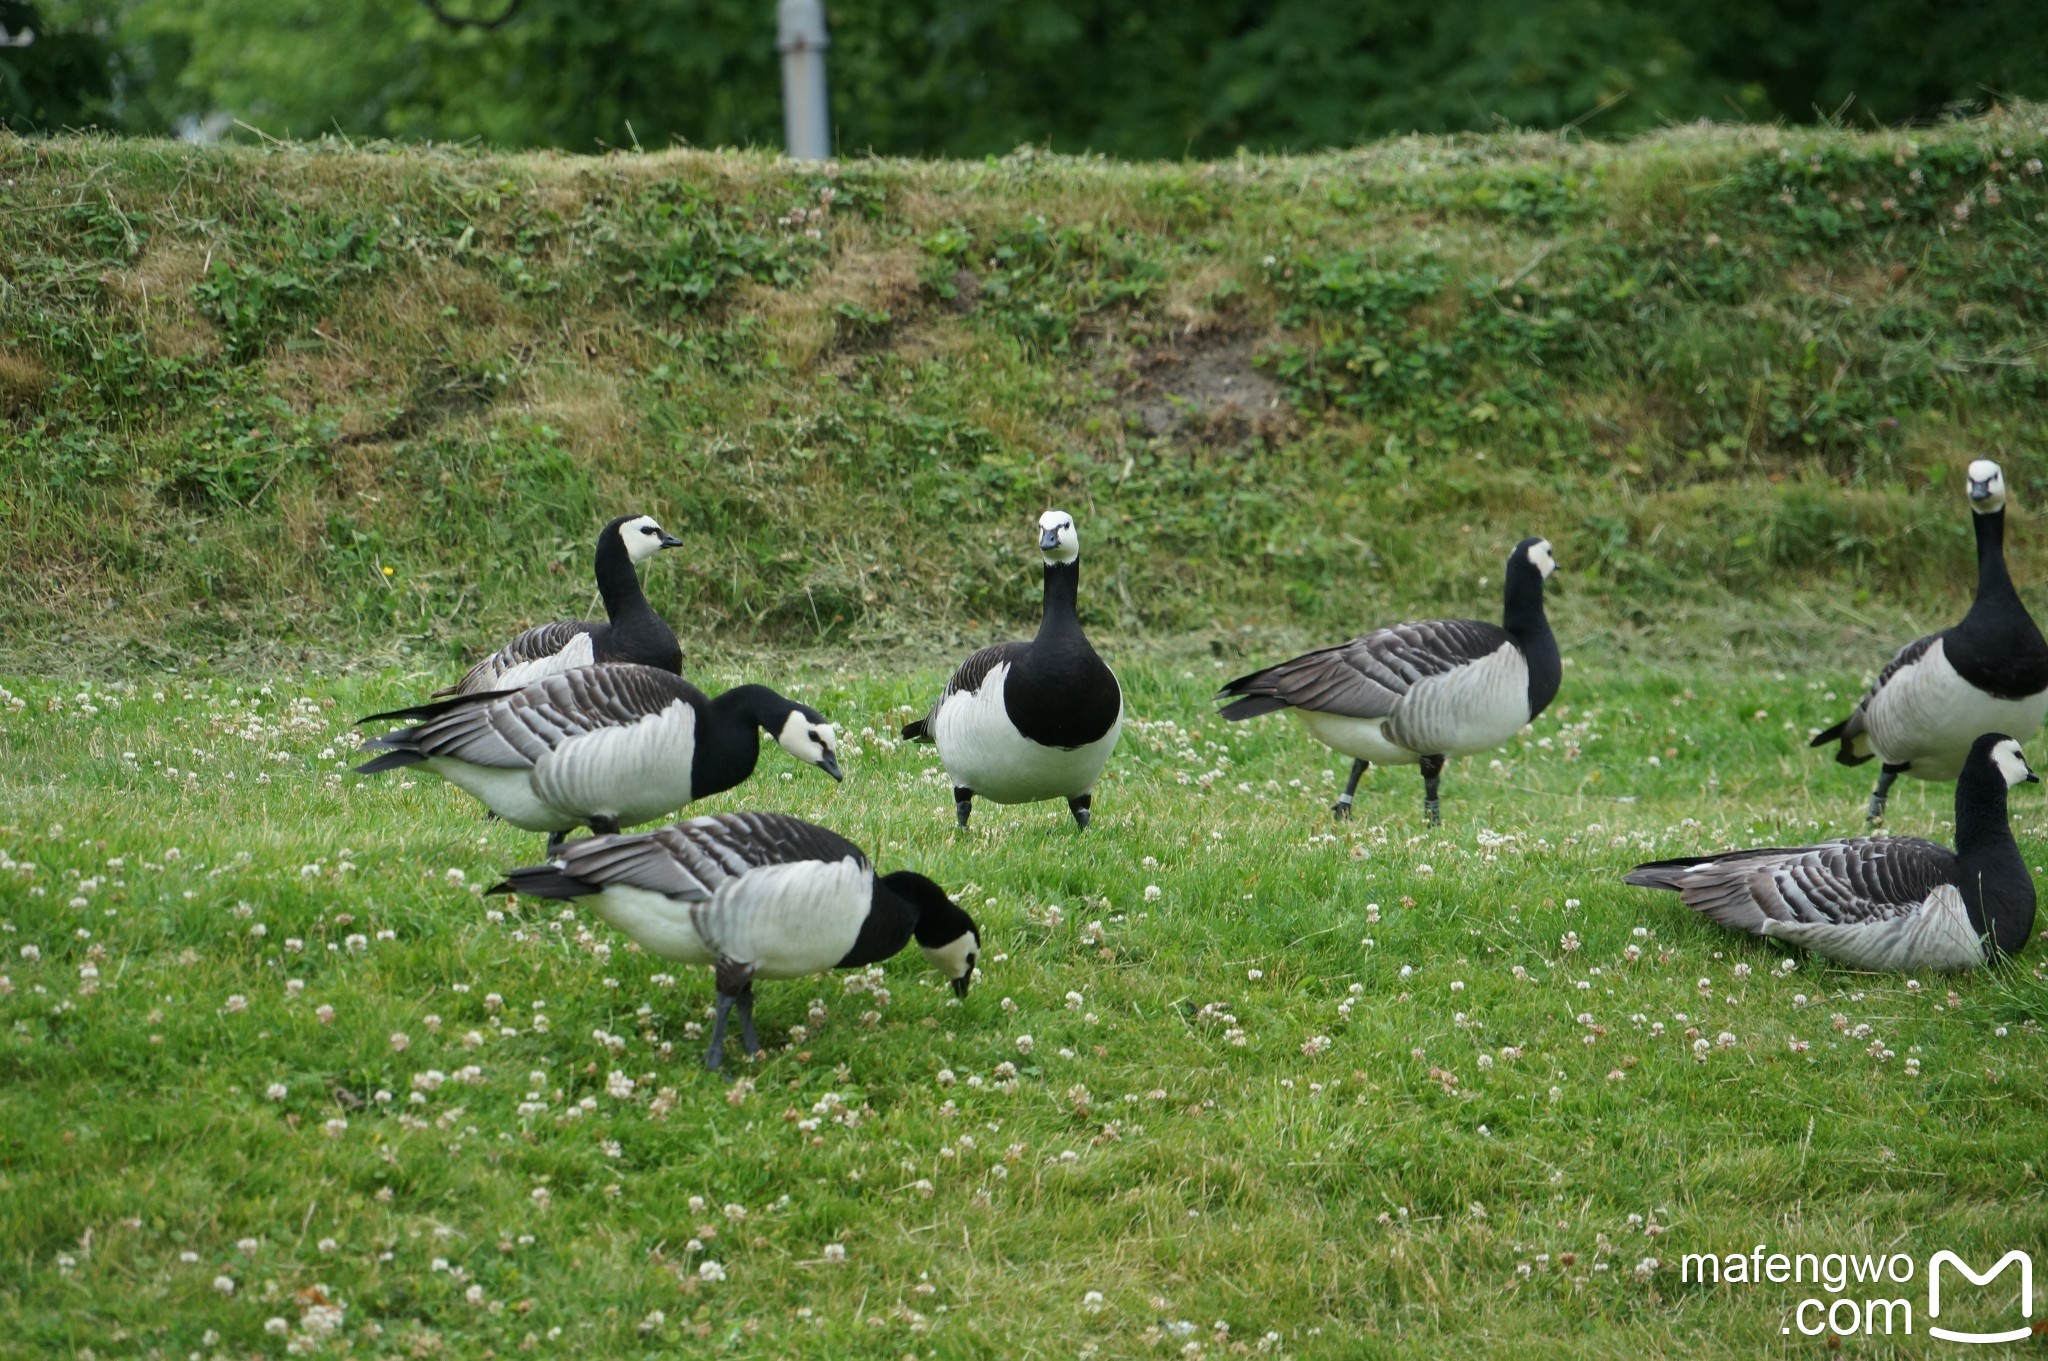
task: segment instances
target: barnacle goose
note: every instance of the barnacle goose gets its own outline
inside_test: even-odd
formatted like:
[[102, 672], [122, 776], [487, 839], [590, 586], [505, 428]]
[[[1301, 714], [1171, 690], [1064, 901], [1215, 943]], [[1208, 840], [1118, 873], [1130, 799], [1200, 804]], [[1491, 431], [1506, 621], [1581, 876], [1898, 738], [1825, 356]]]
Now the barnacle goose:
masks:
[[859, 967], [893, 957], [913, 938], [960, 998], [967, 995], [981, 945], [974, 921], [934, 881], [908, 870], [879, 876], [856, 845], [826, 828], [783, 814], [742, 812], [695, 818], [637, 835], [591, 837], [564, 844], [553, 863], [514, 870], [490, 890], [557, 899], [590, 899], [597, 914], [652, 954], [668, 960], [713, 966], [718, 998], [706, 1067], [721, 1067], [729, 1011], [738, 1008], [746, 1054], [761, 1052], [752, 1019], [752, 980], [797, 978], [830, 969]]
[[682, 540], [666, 532], [655, 520], [642, 514], [614, 518], [599, 534], [595, 557], [595, 576], [609, 622], [566, 620], [540, 625], [522, 632], [498, 650], [474, 664], [454, 686], [435, 692], [436, 697], [515, 689], [540, 678], [598, 662], [637, 662], [680, 675], [683, 659], [676, 635], [648, 602], [633, 565], [663, 549], [681, 546]]
[[1967, 495], [1972, 505], [1977, 552], [1977, 590], [1971, 607], [1959, 624], [1901, 647], [1848, 717], [1812, 738], [1815, 748], [1839, 741], [1838, 763], [1854, 766], [1879, 758], [1882, 768], [1869, 805], [1869, 821], [1882, 818], [1891, 784], [1902, 774], [1929, 780], [1954, 780], [1977, 734], [1993, 730], [2031, 736], [2048, 716], [2048, 646], [2013, 585], [2003, 556], [2006, 486], [1999, 464], [1978, 459], [1967, 469]]
[[1624, 877], [1628, 884], [1677, 891], [1687, 905], [1721, 925], [1785, 941], [1854, 968], [1878, 970], [1968, 970], [1999, 954], [2019, 954], [2030, 937], [2035, 917], [2036, 890], [2010, 829], [2007, 806], [2009, 787], [2037, 780], [2015, 739], [1993, 732], [1975, 739], [1957, 780], [1955, 807], [1956, 850], [1912, 837], [1852, 838], [1792, 849], [1757, 849], [1640, 865]]
[[647, 665], [592, 665], [541, 679], [515, 691], [468, 695], [370, 716], [358, 721], [408, 720], [416, 725], [369, 738], [363, 745], [386, 753], [356, 768], [365, 775], [418, 764], [464, 789], [516, 827], [550, 833], [551, 851], [567, 831], [582, 824], [604, 834], [669, 813], [693, 800], [732, 788], [751, 776], [759, 754], [758, 730], [766, 731], [789, 753], [840, 780], [834, 727], [817, 711], [759, 685], [741, 685], [712, 699], [680, 677]]
[[1536, 536], [1522, 540], [1509, 557], [1505, 574], [1503, 626], [1472, 620], [1430, 620], [1392, 626], [1231, 681], [1216, 697], [1234, 699], [1219, 712], [1225, 720], [1238, 721], [1281, 710], [1292, 710], [1319, 742], [1354, 759], [1347, 785], [1332, 811], [1339, 819], [1348, 817], [1360, 779], [1370, 764], [1418, 764], [1424, 780], [1426, 817], [1432, 825], [1440, 821], [1438, 785], [1447, 758], [1495, 748], [1543, 712], [1559, 691], [1562, 659], [1544, 610], [1544, 581], [1556, 569], [1549, 542]]
[[935, 742], [952, 782], [959, 828], [967, 827], [976, 794], [1006, 805], [1064, 797], [1082, 830], [1090, 823], [1093, 788], [1119, 738], [1123, 708], [1118, 680], [1088, 642], [1076, 612], [1080, 551], [1074, 521], [1065, 511], [1049, 510], [1039, 518], [1039, 545], [1044, 561], [1043, 609], [1039, 630], [1033, 641], [996, 644], [974, 653], [957, 669], [927, 716], [904, 727], [905, 740]]

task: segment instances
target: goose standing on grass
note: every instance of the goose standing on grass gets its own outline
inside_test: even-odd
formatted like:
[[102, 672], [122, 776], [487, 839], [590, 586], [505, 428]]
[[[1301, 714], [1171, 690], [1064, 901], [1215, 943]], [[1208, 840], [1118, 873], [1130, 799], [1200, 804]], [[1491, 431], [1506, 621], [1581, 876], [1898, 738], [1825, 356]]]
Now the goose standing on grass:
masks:
[[1563, 663], [1544, 610], [1544, 582], [1556, 568], [1549, 542], [1535, 537], [1522, 540], [1506, 562], [1503, 626], [1472, 620], [1430, 620], [1392, 626], [1231, 681], [1216, 697], [1233, 699], [1219, 713], [1230, 722], [1282, 710], [1292, 710], [1319, 742], [1354, 759], [1347, 784], [1332, 811], [1338, 819], [1348, 817], [1360, 779], [1371, 763], [1419, 765], [1424, 782], [1426, 818], [1433, 825], [1440, 822], [1439, 779], [1447, 758], [1496, 748], [1545, 710], [1559, 689]]
[[514, 691], [463, 696], [367, 717], [359, 723], [405, 719], [414, 725], [366, 740], [365, 748], [385, 753], [356, 768], [362, 775], [419, 765], [466, 790], [506, 821], [527, 830], [548, 832], [551, 853], [567, 831], [583, 824], [605, 834], [670, 813], [693, 800], [732, 788], [753, 774], [763, 730], [791, 754], [839, 780], [835, 729], [819, 712], [759, 685], [740, 685], [712, 699], [680, 677], [646, 665], [593, 665], [551, 676]]
[[1848, 717], [1812, 738], [1814, 748], [1838, 741], [1837, 762], [1853, 766], [1877, 759], [1883, 764], [1867, 811], [1870, 822], [1881, 820], [1892, 784], [1902, 774], [1929, 780], [1955, 780], [1976, 735], [1992, 730], [2031, 736], [2048, 716], [2048, 645], [2014, 587], [2003, 556], [2006, 486], [1999, 464], [1978, 459], [1967, 470], [1967, 493], [1972, 508], [1977, 552], [1977, 587], [1971, 608], [1957, 625], [1907, 644], [1894, 655]]
[[1083, 830], [1091, 819], [1092, 790], [1119, 738], [1123, 706], [1118, 680], [1088, 642], [1076, 611], [1080, 549], [1072, 517], [1051, 509], [1039, 518], [1039, 546], [1045, 566], [1041, 625], [1033, 641], [998, 644], [979, 650], [959, 666], [928, 715], [902, 729], [905, 740], [934, 742], [952, 781], [959, 828], [967, 828], [976, 794], [1006, 805], [1063, 797]]
[[694, 819], [631, 836], [602, 836], [569, 842], [551, 864], [514, 870], [491, 890], [554, 899], [590, 899], [599, 916], [660, 959], [713, 967], [718, 999], [706, 1067], [721, 1067], [729, 1011], [738, 1008], [746, 1054], [760, 1053], [752, 1015], [754, 978], [795, 979], [835, 968], [856, 968], [893, 957], [914, 938], [930, 962], [951, 982], [955, 996], [966, 997], [981, 946], [974, 921], [933, 881], [909, 870], [878, 876], [860, 849], [836, 833], [793, 817], [769, 813], [731, 813]]
[[2029, 940], [2036, 914], [2036, 890], [2010, 829], [2007, 804], [2010, 786], [2037, 780], [2017, 742], [2001, 733], [1980, 735], [1971, 748], [1957, 780], [1955, 804], [1956, 850], [1910, 837], [1853, 838], [1793, 849], [1758, 849], [1639, 865], [1624, 877], [1627, 884], [1677, 891], [1687, 905], [1722, 926], [1784, 941], [1851, 967], [1874, 970], [1968, 970], [2000, 954], [2017, 955]]
[[540, 678], [598, 662], [638, 663], [680, 675], [682, 664], [680, 645], [673, 631], [647, 601], [634, 565], [661, 550], [681, 546], [682, 540], [666, 532], [655, 520], [642, 514], [614, 518], [599, 534], [595, 557], [595, 578], [609, 621], [566, 620], [540, 625], [522, 632], [498, 650], [474, 664], [454, 686], [435, 692], [436, 697], [516, 689]]

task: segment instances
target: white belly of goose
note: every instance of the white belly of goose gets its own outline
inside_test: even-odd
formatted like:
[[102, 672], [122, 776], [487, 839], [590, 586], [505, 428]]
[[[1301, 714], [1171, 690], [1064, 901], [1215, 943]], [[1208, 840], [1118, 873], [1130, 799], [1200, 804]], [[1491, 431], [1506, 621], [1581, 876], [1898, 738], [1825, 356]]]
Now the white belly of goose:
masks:
[[699, 934], [710, 944], [716, 955], [750, 966], [757, 978], [799, 978], [832, 968], [853, 948], [871, 907], [873, 876], [871, 870], [850, 858], [837, 862], [806, 861], [760, 867], [722, 884], [709, 900], [695, 904], [693, 916]]
[[536, 761], [530, 777], [535, 795], [546, 804], [591, 815], [615, 818], [623, 825], [645, 822], [690, 802], [696, 710], [680, 698], [657, 713], [642, 718], [629, 725], [601, 728], [566, 740]]
[[1378, 764], [1415, 764], [1422, 755], [1458, 756], [1487, 751], [1502, 745], [1529, 721], [1528, 666], [1522, 652], [1511, 643], [1474, 662], [1416, 682], [1385, 717], [1368, 719], [1295, 710], [1313, 736], [1337, 752]]
[[1923, 905], [1899, 916], [1865, 923], [1785, 922], [1766, 918], [1761, 934], [1784, 940], [1851, 967], [1876, 971], [1904, 971], [1918, 969], [1965, 971], [1985, 963], [1984, 942], [1971, 925], [1963, 899], [1954, 887], [1945, 885], [1935, 890]]
[[664, 894], [624, 885], [611, 885], [590, 900], [601, 918], [658, 957], [685, 964], [708, 965], [723, 959], [751, 967], [754, 977], [773, 979], [803, 977], [833, 968], [853, 948], [871, 906], [873, 875], [852, 858], [836, 863], [806, 861], [757, 867], [721, 884], [707, 900], [677, 900]]
[[1945, 656], [1945, 644], [1938, 640], [1921, 656], [1894, 674], [1868, 705], [1865, 715], [1870, 751], [1887, 764], [1911, 763], [1907, 775], [1938, 781], [1955, 780], [1975, 738], [1987, 732], [2003, 732], [2023, 739], [2033, 734], [2048, 715], [2048, 692], [2015, 700], [1999, 699], [1982, 692], [1958, 674]]
[[1343, 755], [1381, 765], [1417, 764], [1420, 754], [1391, 742], [1385, 734], [1386, 718], [1359, 718], [1300, 709], [1290, 710], [1316, 740]]
[[535, 793], [529, 767], [483, 766], [449, 758], [435, 757], [425, 760], [424, 767], [473, 796], [506, 822], [528, 831], [547, 832], [565, 831], [579, 824], [580, 818], [548, 804]]
[[1119, 739], [1122, 709], [1103, 737], [1073, 749], [1045, 746], [1026, 738], [1011, 722], [1002, 699], [1010, 664], [1001, 663], [991, 669], [977, 692], [955, 692], [939, 707], [932, 733], [953, 785], [972, 789], [977, 795], [997, 803], [1015, 804], [1090, 793]]

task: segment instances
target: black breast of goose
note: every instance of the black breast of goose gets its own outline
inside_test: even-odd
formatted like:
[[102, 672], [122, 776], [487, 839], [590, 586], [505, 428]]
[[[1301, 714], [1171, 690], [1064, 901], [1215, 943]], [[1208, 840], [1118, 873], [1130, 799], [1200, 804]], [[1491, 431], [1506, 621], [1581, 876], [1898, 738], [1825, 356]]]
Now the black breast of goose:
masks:
[[1502, 626], [1474, 620], [1432, 620], [1398, 625], [1315, 651], [1230, 682], [1216, 698], [1231, 700], [1219, 713], [1234, 722], [1281, 710], [1293, 712], [1319, 742], [1354, 759], [1346, 786], [1332, 812], [1347, 818], [1361, 777], [1371, 763], [1419, 765], [1424, 780], [1425, 814], [1430, 824], [1440, 822], [1439, 778], [1448, 757], [1496, 748], [1544, 711], [1559, 690], [1563, 662], [1544, 609], [1544, 582], [1556, 567], [1548, 541], [1531, 537], [1520, 542], [1507, 561]]
[[2016, 740], [1993, 732], [1975, 741], [1956, 783], [1956, 850], [1914, 837], [1847, 838], [1806, 847], [1746, 850], [1639, 865], [1624, 877], [1632, 885], [1676, 891], [1687, 905], [1722, 926], [1784, 941], [1856, 969], [1962, 971], [2025, 948], [2036, 914], [2036, 889], [2010, 829], [2007, 803], [2010, 786], [2036, 780]]
[[929, 715], [904, 727], [905, 739], [934, 742], [953, 783], [958, 826], [967, 827], [976, 794], [1006, 805], [1064, 797], [1078, 825], [1085, 830], [1090, 821], [1093, 789], [1119, 738], [1123, 708], [1118, 680], [1089, 643], [1077, 613], [1080, 550], [1072, 516], [1055, 509], [1039, 518], [1039, 546], [1045, 564], [1041, 626], [1032, 641], [999, 644], [974, 653], [955, 671]]
[[1901, 774], [1931, 780], [1955, 779], [1976, 735], [1997, 730], [2029, 737], [2048, 715], [2048, 645], [2013, 585], [2004, 556], [2006, 489], [2001, 467], [1991, 460], [1977, 460], [1967, 470], [1967, 493], [1972, 507], [1977, 553], [1977, 587], [1971, 608], [1957, 625], [1907, 644], [1896, 653], [1848, 717], [1815, 736], [1812, 746], [1839, 743], [1837, 761], [1855, 766], [1876, 758], [1882, 763], [1867, 815], [1872, 822], [1882, 817], [1892, 784]]
[[564, 844], [553, 863], [514, 870], [490, 891], [568, 900], [587, 899], [602, 918], [660, 959], [713, 966], [719, 1003], [705, 1066], [721, 1066], [728, 1014], [737, 1005], [746, 1054], [761, 1052], [752, 1018], [752, 980], [800, 978], [834, 968], [857, 968], [893, 957], [913, 939], [962, 999], [966, 996], [981, 948], [972, 918], [933, 881], [909, 870], [878, 876], [859, 847], [830, 830], [784, 814], [743, 812], [696, 818], [637, 835], [591, 837]]
[[356, 769], [366, 775], [417, 764], [463, 788], [515, 827], [551, 833], [551, 849], [565, 832], [582, 824], [607, 833], [664, 815], [692, 801], [734, 787], [751, 776], [759, 755], [759, 732], [766, 731], [788, 752], [839, 780], [835, 731], [819, 712], [758, 685], [740, 685], [712, 699], [678, 676], [645, 665], [598, 665], [550, 676], [515, 691], [464, 696], [367, 717], [360, 722], [409, 721], [412, 726], [371, 738], [364, 747], [384, 753]]
[[607, 622], [572, 620], [551, 622], [524, 631], [495, 652], [475, 663], [456, 685], [435, 693], [437, 697], [513, 689], [552, 674], [599, 662], [637, 663], [679, 674], [682, 668], [681, 648], [674, 632], [648, 602], [634, 565], [661, 550], [680, 546], [682, 542], [646, 515], [626, 515], [613, 520], [599, 533], [595, 556], [595, 579], [607, 613]]

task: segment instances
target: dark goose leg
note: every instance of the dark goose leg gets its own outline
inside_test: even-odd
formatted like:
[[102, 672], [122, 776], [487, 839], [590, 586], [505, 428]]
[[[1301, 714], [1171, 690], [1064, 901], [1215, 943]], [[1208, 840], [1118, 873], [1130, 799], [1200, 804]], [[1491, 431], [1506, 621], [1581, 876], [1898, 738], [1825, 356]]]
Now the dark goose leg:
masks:
[[1433, 826], [1441, 824], [1439, 797], [1439, 779], [1447, 759], [1441, 755], [1426, 755], [1421, 758], [1420, 767], [1425, 786], [1425, 813], [1428, 824]]
[[1336, 818], [1341, 820], [1349, 817], [1356, 790], [1362, 776], [1369, 767], [1369, 763], [1362, 759], [1354, 759], [1345, 789], [1333, 808], [1333, 813]]

